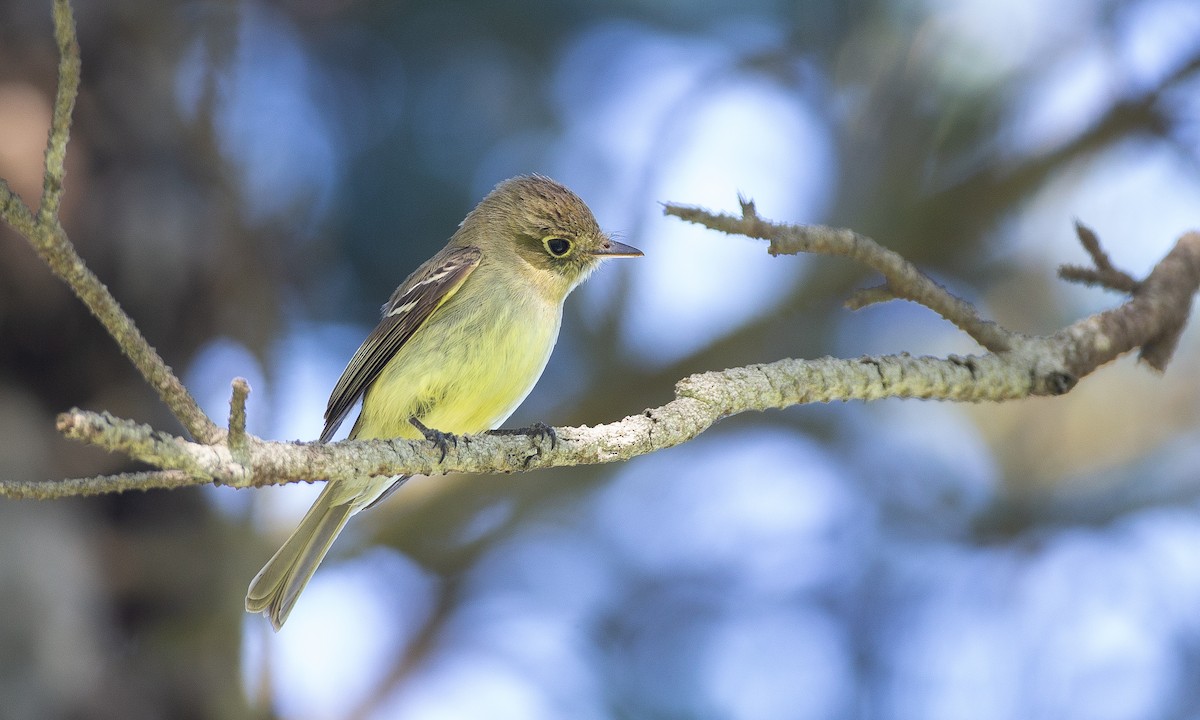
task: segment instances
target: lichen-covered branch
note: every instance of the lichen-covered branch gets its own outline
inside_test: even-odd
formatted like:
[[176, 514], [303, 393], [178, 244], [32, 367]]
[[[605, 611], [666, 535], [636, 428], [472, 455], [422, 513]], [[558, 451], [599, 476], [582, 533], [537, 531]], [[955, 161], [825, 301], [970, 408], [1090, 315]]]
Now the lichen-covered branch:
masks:
[[30, 242], [37, 253], [83, 302], [114, 339], [124, 353], [191, 435], [204, 442], [218, 442], [225, 433], [205, 415], [182, 383], [148, 342], [106, 287], [90, 270], [76, 252], [61, 224], [58, 215], [65, 174], [65, 155], [70, 129], [70, 119], [78, 89], [80, 70], [79, 52], [71, 8], [68, 0], [56, 0], [54, 7], [55, 36], [61, 54], [57, 89], [45, 159], [42, 203], [36, 217], [6, 183], [0, 180], [0, 216]]
[[881, 274], [885, 281], [884, 289], [876, 288], [851, 302], [852, 309], [894, 297], [908, 300], [924, 305], [954, 324], [987, 349], [996, 352], [1007, 350], [1014, 339], [1013, 334], [992, 321], [983, 319], [972, 305], [952, 294], [897, 253], [881, 246], [872, 239], [848, 229], [814, 225], [780, 224], [760, 219], [752, 202], [741, 200], [742, 215], [716, 214], [696, 207], [668, 203], [664, 208], [665, 214], [727, 233], [768, 240], [770, 254], [795, 254], [803, 252], [847, 257], [868, 266]]
[[850, 303], [853, 310], [871, 303], [900, 297], [924, 305], [945, 317], [985, 347], [1014, 363], [1027, 365], [1034, 380], [1030, 394], [1059, 394], [1075, 384], [1080, 378], [1122, 354], [1140, 348], [1140, 358], [1156, 370], [1163, 370], [1171, 357], [1190, 312], [1191, 300], [1200, 284], [1200, 232], [1186, 233], [1143, 282], [1114, 267], [1092, 230], [1076, 222], [1078, 239], [1093, 261], [1094, 268], [1064, 266], [1059, 273], [1065, 279], [1099, 285], [1132, 294], [1130, 300], [1118, 308], [1084, 319], [1049, 337], [1030, 337], [1015, 333], [980, 317], [975, 307], [953, 295], [898, 254], [851, 230], [821, 226], [774, 223], [759, 218], [752, 203], [742, 200], [742, 217], [676, 204], [665, 205], [665, 213], [727, 233], [769, 240], [771, 254], [809, 252], [850, 257], [883, 274], [886, 285], [863, 289]]
[[[678, 382], [674, 401], [603, 426], [556, 428], [557, 445], [536, 436], [467, 435], [443, 451], [431, 443], [416, 441], [349, 441], [330, 445], [269, 442], [244, 433], [245, 382], [235, 382], [230, 408], [235, 442], [191, 442], [112, 415], [74, 410], [59, 416], [59, 430], [68, 437], [124, 454], [168, 473], [142, 479], [153, 486], [217, 483], [238, 487], [372, 475], [513, 472], [539, 468], [619, 461], [687, 442], [728, 415], [808, 403], [898, 397], [964, 401], [1001, 400], [1066, 393], [1085, 375], [1122, 354], [1141, 347], [1143, 358], [1155, 368], [1164, 367], [1190, 311], [1191, 298], [1200, 284], [1200, 233], [1187, 233], [1138, 287], [1126, 304], [1078, 322], [1050, 336], [1032, 337], [997, 329], [1009, 339], [1006, 351], [944, 358], [897, 356], [806, 360], [792, 359], [693, 375]], [[54, 483], [0, 484], [0, 495], [28, 498], [122, 490], [135, 486], [129, 476], [109, 476], [61, 485]], [[778, 225], [749, 214], [754, 236], [795, 237], [797, 226]], [[690, 219], [739, 233], [738, 219], [690, 208]], [[907, 273], [886, 278], [896, 297], [916, 296]], [[859, 257], [887, 251], [853, 237]], [[920, 293], [949, 293], [920, 279], [915, 283]], [[953, 302], [930, 301], [953, 315]], [[821, 249], [842, 255], [841, 249], [825, 244]], [[970, 325], [972, 315], [952, 318]]]
[[200, 481], [184, 472], [171, 470], [165, 471], [132, 472], [115, 475], [68, 479], [56, 481], [4, 481], [0, 488], [0, 496], [18, 499], [47, 500], [87, 496], [129, 491], [145, 491], [159, 489], [171, 489], [197, 485]]
[[[59, 416], [58, 428], [66, 437], [118, 452], [170, 472], [170, 486], [214, 483], [238, 487], [376, 475], [514, 472], [553, 467], [616, 462], [685, 443], [729, 415], [816, 402], [897, 397], [971, 401], [1008, 399], [1030, 395], [1029, 372], [994, 355], [970, 358], [941, 358], [900, 356], [852, 359], [781, 360], [773, 363], [696, 374], [678, 382], [673, 401], [607, 425], [555, 428], [556, 443], [536, 435], [484, 434], [460, 437], [444, 449], [423, 440], [349, 441], [334, 444], [271, 442], [246, 434], [245, 445], [236, 452], [225, 443], [211, 444], [192, 442], [113, 415], [74, 409]], [[43, 498], [78, 493], [82, 482], [90, 493], [131, 489], [127, 475], [72, 482], [61, 490], [55, 482], [12, 484], [0, 483], [0, 495]]]
[[[467, 435], [444, 448], [425, 441], [349, 441], [331, 444], [269, 442], [244, 433], [244, 406], [248, 385], [235, 381], [231, 405], [238, 442], [207, 444], [188, 441], [127, 420], [76, 409], [59, 416], [59, 428], [67, 437], [125, 454], [161, 469], [164, 473], [136, 478], [148, 488], [215, 483], [239, 487], [374, 475], [513, 472], [542, 468], [619, 461], [685, 443], [729, 415], [817, 402], [871, 400], [892, 397], [966, 401], [994, 401], [1065, 393], [1094, 369], [1137, 347], [1152, 367], [1163, 368], [1187, 319], [1192, 297], [1200, 286], [1200, 233], [1186, 233], [1123, 305], [1080, 321], [1052, 335], [1036, 337], [1010, 334], [1010, 348], [1000, 352], [947, 358], [892, 356], [855, 358], [790, 359], [693, 375], [677, 382], [673, 401], [607, 425], [555, 428], [556, 444], [538, 435]], [[54, 483], [0, 484], [0, 495], [41, 498], [124, 490], [139, 486], [129, 475]], [[736, 229], [736, 219], [691, 209], [693, 220]], [[755, 231], [786, 236], [792, 231], [754, 216]], [[909, 296], [908, 280], [902, 275], [888, 280], [898, 297]]]
[[250, 391], [250, 386], [246, 379], [237, 376], [232, 382], [232, 394], [230, 404], [230, 409], [227, 442], [231, 449], [236, 453], [240, 453], [244, 451], [247, 445], [246, 420], [247, 422], [246, 404]]
[[[1130, 300], [1119, 307], [1082, 320], [1055, 334], [1052, 341], [1065, 347], [1068, 370], [1080, 377], [1123, 353], [1139, 348], [1139, 358], [1157, 371], [1165, 370], [1189, 317], [1193, 298], [1200, 283], [1200, 232], [1193, 231], [1185, 234], [1143, 281], [1135, 281]], [[1112, 278], [1126, 275], [1102, 263], [1099, 269], [1101, 276]]]
[[65, 174], [66, 151], [70, 133], [71, 118], [79, 86], [81, 62], [76, 30], [71, 7], [68, 0], [55, 0], [53, 11], [56, 43], [59, 50], [58, 82], [45, 158], [45, 170], [43, 180], [43, 192], [38, 217], [39, 223], [46, 226], [57, 225]]

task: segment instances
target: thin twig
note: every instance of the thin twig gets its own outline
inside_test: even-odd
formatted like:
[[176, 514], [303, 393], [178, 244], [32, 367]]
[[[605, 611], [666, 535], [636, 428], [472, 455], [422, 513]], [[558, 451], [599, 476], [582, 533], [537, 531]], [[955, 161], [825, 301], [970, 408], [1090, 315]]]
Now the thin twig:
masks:
[[1064, 280], [1102, 287], [1121, 292], [1130, 293], [1137, 291], [1141, 283], [1127, 273], [1116, 268], [1102, 247], [1097, 236], [1093, 230], [1076, 220], [1075, 225], [1077, 236], [1081, 243], [1092, 259], [1094, 267], [1090, 268], [1073, 265], [1062, 265], [1058, 271], [1059, 277]]
[[235, 454], [243, 453], [247, 446], [246, 419], [246, 404], [248, 396], [251, 390], [248, 382], [245, 378], [237, 377], [232, 382], [232, 392], [231, 396], [228, 435], [228, 445]]
[[15, 498], [46, 500], [95, 495], [136, 490], [141, 491], [156, 489], [173, 489], [197, 485], [198, 481], [184, 472], [173, 470], [159, 470], [157, 471], [135, 472], [86, 478], [77, 478], [49, 481], [4, 481], [0, 491], [0, 495]]
[[0, 216], [20, 234], [25, 237], [30, 238], [36, 234], [38, 230], [37, 222], [29, 208], [16, 193], [12, 191], [6, 180], [0, 178]]
[[55, 0], [53, 11], [56, 42], [59, 50], [58, 82], [50, 130], [45, 155], [45, 168], [41, 206], [38, 213], [38, 223], [44, 227], [57, 226], [66, 169], [65, 162], [72, 114], [79, 87], [81, 66], [80, 55], [75, 24], [69, 0]]
[[191, 436], [204, 442], [219, 442], [225, 433], [207, 417], [182, 383], [144, 337], [110, 292], [91, 271], [77, 253], [63, 229], [58, 216], [65, 171], [65, 156], [70, 130], [71, 115], [78, 89], [80, 62], [73, 18], [68, 0], [56, 0], [54, 7], [55, 34], [60, 53], [58, 86], [45, 158], [42, 205], [36, 216], [11, 190], [7, 183], [0, 180], [0, 216], [26, 238], [55, 274], [65, 281], [116, 341], [118, 345]]
[[771, 241], [768, 250], [773, 255], [807, 252], [848, 257], [881, 273], [895, 296], [924, 305], [954, 324], [990, 351], [1001, 352], [1010, 349], [1019, 338], [996, 323], [982, 318], [971, 304], [953, 295], [897, 253], [881, 246], [872, 239], [847, 229], [813, 225], [780, 224], [764, 221], [755, 212], [744, 212], [747, 206], [753, 211], [753, 203], [743, 202], [743, 217], [709, 212], [701, 208], [676, 204], [665, 204], [665, 213], [718, 231]]
[[846, 308], [852, 310], [859, 310], [872, 305], [891, 301], [897, 299], [897, 295], [888, 284], [882, 284], [856, 290], [843, 303]]

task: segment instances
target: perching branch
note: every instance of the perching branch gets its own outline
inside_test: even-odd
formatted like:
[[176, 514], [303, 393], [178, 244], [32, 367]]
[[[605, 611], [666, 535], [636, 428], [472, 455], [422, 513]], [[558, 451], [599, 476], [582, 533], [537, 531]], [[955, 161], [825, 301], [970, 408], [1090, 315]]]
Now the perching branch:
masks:
[[846, 359], [789, 360], [691, 375], [678, 382], [672, 402], [603, 426], [555, 428], [557, 443], [539, 435], [467, 435], [444, 448], [425, 441], [348, 441], [334, 444], [270, 442], [245, 432], [247, 382], [234, 379], [227, 434], [202, 413], [190, 395], [75, 252], [57, 218], [70, 113], [78, 83], [78, 50], [67, 0], [55, 0], [56, 35], [63, 59], [46, 162], [43, 203], [36, 217], [0, 180], [0, 215], [30, 241], [55, 274], [63, 278], [93, 312], [196, 441], [192, 441], [107, 414], [74, 409], [58, 417], [58, 430], [69, 438], [117, 452], [154, 466], [156, 471], [53, 482], [0, 482], [0, 497], [47, 498], [216, 483], [238, 487], [380, 475], [505, 472], [619, 461], [687, 442], [725, 417], [744, 412], [822, 402], [902, 397], [960, 401], [1003, 400], [1065, 393], [1094, 369], [1136, 348], [1151, 367], [1162, 371], [1173, 352], [1200, 283], [1200, 232], [1187, 232], [1142, 282], [1114, 268], [1092, 232], [1079, 225], [1079, 236], [1095, 268], [1063, 268], [1063, 277], [1125, 291], [1131, 297], [1119, 307], [1087, 318], [1048, 336], [1022, 336], [981, 317], [974, 307], [943, 288], [902, 257], [866, 237], [845, 229], [776, 223], [757, 216], [753, 203], [743, 200], [740, 217], [670, 204], [665, 213], [723, 232], [768, 240], [771, 254], [806, 252], [845, 256], [880, 273], [884, 284], [859, 292], [847, 302], [853, 308], [893, 299], [906, 299], [928, 307], [957, 326], [987, 350], [986, 354], [940, 358], [903, 355]]
[[[556, 428], [557, 445], [536, 437], [486, 434], [462, 437], [444, 450], [423, 440], [349, 441], [329, 445], [271, 442], [245, 434], [245, 446], [195, 443], [102, 413], [73, 410], [60, 416], [58, 427], [67, 437], [122, 453], [168, 472], [141, 478], [143, 488], [215, 483], [239, 487], [373, 475], [505, 472], [618, 461], [685, 443], [730, 414], [811, 403], [900, 397], [963, 401], [1000, 400], [1066, 393], [1081, 377], [1136, 347], [1151, 366], [1162, 370], [1187, 319], [1191, 297], [1200, 285], [1200, 233], [1185, 234], [1124, 305], [1080, 321], [1050, 336], [1020, 336], [995, 327], [1011, 339], [1011, 349], [981, 355], [943, 358], [900, 356], [804, 360], [794, 359], [693, 375], [678, 382], [672, 402], [603, 426]], [[735, 233], [745, 224], [758, 237], [771, 237], [778, 249], [803, 244], [807, 236], [821, 236], [823, 252], [845, 255], [850, 247], [872, 267], [896, 268], [890, 252], [845, 231], [771, 223], [754, 216], [740, 218], [670, 205], [666, 211]], [[972, 308], [966, 317], [954, 315], [952, 296], [924, 277], [914, 288], [902, 272], [886, 278], [897, 297], [909, 297], [923, 292], [944, 295], [932, 301], [961, 326], [978, 321]], [[80, 494], [79, 484], [42, 483], [0, 484], [0, 495], [44, 498]], [[130, 489], [128, 475], [82, 480], [89, 493]], [[235, 382], [233, 413], [236, 417], [245, 387]]]
[[[271, 442], [248, 435], [245, 451], [236, 454], [226, 443], [206, 444], [188, 441], [109, 414], [74, 409], [59, 416], [58, 428], [66, 437], [102, 447], [167, 470], [187, 474], [195, 485], [214, 483], [239, 487], [373, 475], [519, 472], [534, 469], [620, 461], [684, 443], [725, 417], [742, 412], [837, 400], [903, 397], [968, 401], [1012, 399], [1032, 395], [1029, 372], [994, 355], [966, 358], [917, 358], [903, 355], [847, 360], [831, 358], [812, 360], [786, 359], [771, 363], [696, 374], [677, 383], [674, 401], [606, 425], [556, 428], [557, 443], [531, 436], [482, 434], [461, 437], [443, 450], [431, 442], [403, 440], [346, 441], [334, 444]], [[43, 499], [78, 493], [74, 486], [64, 492], [55, 481], [17, 486], [0, 483], [0, 494]], [[129, 489], [112, 476], [92, 479], [95, 487], [109, 486], [112, 491]], [[144, 487], [176, 486], [178, 476], [170, 475]]]

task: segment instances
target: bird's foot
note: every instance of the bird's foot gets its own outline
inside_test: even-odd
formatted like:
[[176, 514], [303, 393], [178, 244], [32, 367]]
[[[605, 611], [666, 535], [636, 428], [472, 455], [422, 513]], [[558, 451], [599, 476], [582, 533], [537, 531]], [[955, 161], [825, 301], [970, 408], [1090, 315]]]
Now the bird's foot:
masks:
[[418, 418], [412, 417], [409, 421], [416, 429], [422, 433], [426, 440], [433, 443], [439, 448], [441, 453], [439, 462], [444, 461], [447, 453], [448, 448], [452, 443], [456, 448], [458, 439], [456, 435], [429, 428], [422, 423]]

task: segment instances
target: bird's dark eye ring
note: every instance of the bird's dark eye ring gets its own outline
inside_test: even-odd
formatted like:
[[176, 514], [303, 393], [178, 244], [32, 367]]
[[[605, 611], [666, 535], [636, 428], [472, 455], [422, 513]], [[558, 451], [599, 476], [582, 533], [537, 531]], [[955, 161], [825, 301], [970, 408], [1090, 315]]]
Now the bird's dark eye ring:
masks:
[[571, 249], [571, 242], [565, 238], [557, 237], [548, 237], [543, 242], [548, 252], [555, 257], [562, 257], [568, 254]]

